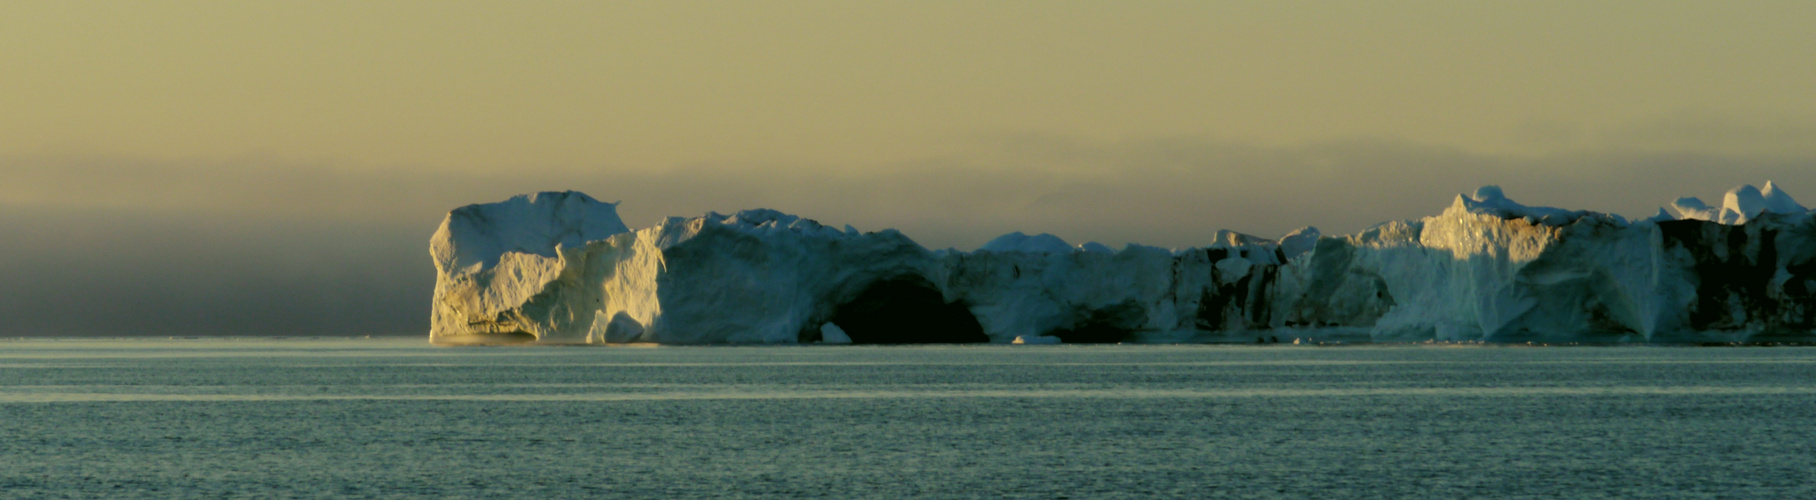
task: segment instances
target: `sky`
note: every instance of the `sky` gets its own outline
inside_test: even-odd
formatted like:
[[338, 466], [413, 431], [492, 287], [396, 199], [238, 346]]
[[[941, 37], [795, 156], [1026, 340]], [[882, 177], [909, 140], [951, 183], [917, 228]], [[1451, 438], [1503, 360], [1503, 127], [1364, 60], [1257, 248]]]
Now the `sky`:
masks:
[[1436, 214], [1459, 193], [1495, 183], [1517, 202], [1647, 216], [1680, 195], [1716, 198], [1730, 187], [1773, 180], [1793, 195], [1816, 201], [1816, 32], [1816, 2], [1531, 1], [1523, 2], [885, 2], [494, 2], [428, 1], [216, 2], [0, 2], [0, 335], [414, 335], [426, 333], [433, 276], [426, 241], [449, 208], [543, 190], [577, 190], [614, 202], [633, 229], [668, 217], [766, 207], [867, 230], [898, 228], [927, 247], [971, 249], [1007, 231], [1049, 232], [1069, 240], [1191, 247], [1224, 228], [1271, 238], [1307, 224], [1340, 235], [1380, 222]]

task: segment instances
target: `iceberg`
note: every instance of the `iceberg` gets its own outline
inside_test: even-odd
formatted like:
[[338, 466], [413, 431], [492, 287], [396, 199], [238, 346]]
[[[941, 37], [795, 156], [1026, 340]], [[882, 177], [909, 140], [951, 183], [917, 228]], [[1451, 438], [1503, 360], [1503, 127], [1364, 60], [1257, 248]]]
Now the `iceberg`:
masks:
[[1671, 207], [1684, 219], [1710, 221], [1728, 225], [1744, 224], [1764, 213], [1792, 215], [1809, 213], [1809, 209], [1799, 204], [1789, 195], [1785, 193], [1769, 180], [1762, 189], [1748, 185], [1740, 186], [1724, 193], [1722, 207], [1710, 207], [1698, 198], [1686, 197], [1674, 201]]
[[953, 343], [1258, 342], [1281, 338], [1339, 342], [1459, 341], [1584, 343], [1816, 341], [1816, 217], [1771, 182], [1763, 189], [1736, 187], [1717, 209], [1688, 197], [1651, 218], [1634, 221], [1612, 214], [1521, 205], [1492, 185], [1458, 197], [1437, 216], [1383, 223], [1352, 235], [1328, 236], [1306, 227], [1274, 240], [1220, 230], [1203, 247], [1168, 249], [1131, 244], [1118, 251], [1094, 242], [1074, 246], [1051, 234], [1009, 233], [974, 251], [930, 251], [894, 229], [866, 233], [768, 209], [670, 219], [633, 232], [618, 219], [615, 206], [574, 192], [535, 194], [454, 209], [434, 235], [429, 246], [438, 273], [429, 340], [438, 343], [762, 343]]
[[431, 338], [452, 343], [536, 340], [540, 338], [537, 319], [523, 316], [523, 305], [562, 273], [567, 263], [561, 258], [563, 251], [629, 231], [616, 214], [616, 205], [598, 201], [580, 192], [543, 192], [515, 197], [500, 203], [467, 205], [451, 211], [431, 238], [430, 253], [437, 272], [432, 313]]

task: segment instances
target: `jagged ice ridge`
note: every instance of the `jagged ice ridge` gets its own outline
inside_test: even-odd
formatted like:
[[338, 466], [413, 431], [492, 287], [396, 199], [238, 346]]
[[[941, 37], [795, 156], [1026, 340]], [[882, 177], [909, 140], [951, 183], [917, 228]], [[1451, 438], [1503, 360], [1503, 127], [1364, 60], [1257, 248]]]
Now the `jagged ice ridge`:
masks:
[[858, 232], [767, 209], [669, 220], [632, 232], [618, 218], [615, 206], [576, 192], [547, 192], [455, 208], [432, 237], [430, 249], [437, 271], [430, 339], [438, 343], [858, 343], [993, 342], [999, 343], [1340, 341], [1745, 342], [1816, 341], [1816, 216], [1769, 181], [1762, 190], [1746, 185], [1728, 192], [1719, 208], [1685, 197], [1653, 217], [1633, 222], [1617, 215], [1520, 205], [1491, 185], [1461, 196], [1438, 216], [1384, 223], [1350, 236], [1325, 236], [1309, 227], [1272, 240], [1221, 230], [1206, 247], [1171, 250], [1134, 244], [1117, 251], [1094, 242], [1074, 246], [1051, 234], [1008, 233], [971, 252], [926, 249], [897, 231]]

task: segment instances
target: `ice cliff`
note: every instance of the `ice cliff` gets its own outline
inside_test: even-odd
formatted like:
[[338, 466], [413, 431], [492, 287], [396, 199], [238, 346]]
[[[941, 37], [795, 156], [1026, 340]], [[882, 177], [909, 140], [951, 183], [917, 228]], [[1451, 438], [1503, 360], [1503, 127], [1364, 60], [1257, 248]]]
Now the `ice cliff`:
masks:
[[1615, 215], [1520, 205], [1492, 186], [1458, 197], [1438, 216], [1382, 224], [1353, 235], [1330, 237], [1306, 227], [1274, 241], [1222, 230], [1204, 247], [1172, 250], [1134, 245], [1116, 251], [1095, 242], [1072, 246], [1056, 236], [1010, 233], [973, 252], [927, 250], [895, 230], [862, 233], [767, 209], [670, 220], [632, 232], [617, 217], [615, 207], [578, 193], [543, 193], [455, 209], [430, 241], [438, 273], [430, 337], [437, 343], [669, 343], [1246, 342], [1287, 340], [1404, 341], [1447, 340], [1575, 342], [1739, 342], [1816, 340], [1816, 217], [1770, 182], [1764, 189], [1741, 187], [1729, 192], [1718, 209], [1688, 197], [1670, 205], [1677, 212], [1634, 222]]

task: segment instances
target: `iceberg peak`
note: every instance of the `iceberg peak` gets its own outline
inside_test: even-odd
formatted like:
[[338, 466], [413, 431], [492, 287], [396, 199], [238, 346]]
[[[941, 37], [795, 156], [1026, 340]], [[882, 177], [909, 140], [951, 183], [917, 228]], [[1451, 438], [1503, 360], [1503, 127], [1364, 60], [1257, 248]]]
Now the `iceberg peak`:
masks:
[[450, 211], [431, 240], [431, 254], [440, 269], [451, 270], [478, 265], [482, 270], [496, 264], [503, 255], [511, 252], [555, 258], [557, 246], [574, 247], [629, 231], [616, 212], [617, 203], [605, 203], [577, 191], [548, 191], [511, 197], [503, 202], [465, 205]]
[[844, 229], [837, 229], [826, 226], [815, 220], [806, 218], [772, 209], [753, 209], [740, 211], [730, 215], [711, 213], [706, 217], [711, 221], [726, 226], [739, 226], [748, 230], [764, 230], [775, 231], [784, 230], [799, 233], [826, 233], [838, 236], [846, 236], [857, 231], [847, 224]]
[[1078, 251], [1089, 253], [1110, 254], [1114, 254], [1115, 250], [1106, 245], [1093, 241], [1081, 244], [1076, 247]]
[[1743, 185], [1725, 193], [1719, 221], [1725, 224], [1743, 224], [1748, 220], [1756, 217], [1766, 209], [1764, 195], [1759, 189], [1751, 185]]
[[1806, 214], [1810, 210], [1800, 204], [1771, 181], [1767, 181], [1763, 189], [1748, 185], [1739, 186], [1725, 192], [1721, 207], [1711, 207], [1696, 197], [1683, 197], [1673, 202], [1671, 208], [1677, 212], [1680, 219], [1709, 221], [1730, 225], [1744, 224], [1764, 213], [1785, 214]]
[[1068, 253], [1074, 251], [1074, 247], [1055, 235], [1044, 233], [1031, 236], [1018, 231], [996, 237], [978, 250], [1002, 253], [1016, 252], [1033, 253]]
[[1494, 203], [1505, 202], [1512, 203], [1506, 197], [1502, 189], [1496, 185], [1485, 185], [1478, 188], [1470, 197], [1475, 201], [1479, 203]]
[[1457, 196], [1450, 210], [1498, 217], [1504, 219], [1524, 218], [1533, 223], [1554, 226], [1564, 225], [1591, 214], [1587, 211], [1524, 205], [1507, 198], [1500, 186], [1486, 185], [1479, 188], [1472, 194]]
[[1807, 213], [1809, 209], [1796, 202], [1791, 196], [1783, 191], [1773, 182], [1768, 180], [1760, 191], [1765, 204], [1766, 211], [1784, 214]]
[[1214, 235], [1211, 247], [1228, 247], [1263, 246], [1276, 244], [1275, 241], [1255, 236], [1233, 231], [1220, 229]]
[[1279, 247], [1285, 259], [1291, 259], [1312, 250], [1321, 236], [1320, 231], [1315, 227], [1308, 226], [1290, 232], [1279, 239]]

